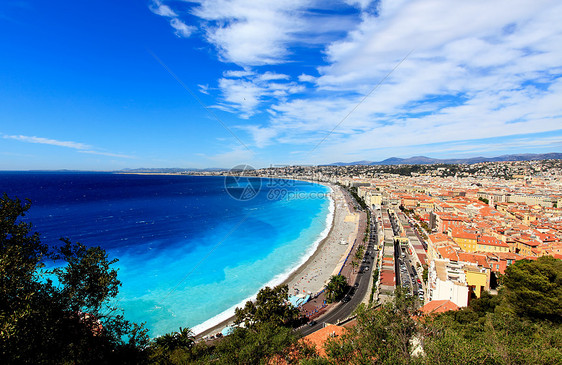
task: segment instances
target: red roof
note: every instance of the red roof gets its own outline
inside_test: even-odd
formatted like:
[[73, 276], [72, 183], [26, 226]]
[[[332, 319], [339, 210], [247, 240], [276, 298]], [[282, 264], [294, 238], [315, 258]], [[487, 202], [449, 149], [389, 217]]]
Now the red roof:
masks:
[[434, 300], [429, 302], [423, 306], [419, 309], [422, 313], [426, 315], [436, 313], [441, 313], [453, 310], [458, 310], [461, 308], [450, 300]]
[[509, 245], [508, 245], [502, 241], [494, 237], [490, 236], [479, 236], [477, 242], [479, 244], [492, 246], [503, 247], [509, 247]]
[[323, 347], [324, 343], [331, 337], [336, 337], [340, 336], [346, 332], [346, 328], [332, 324], [328, 324], [327, 326], [317, 331], [310, 334], [303, 339], [311, 344], [316, 347], [319, 355], [323, 357], [326, 355], [325, 351]]

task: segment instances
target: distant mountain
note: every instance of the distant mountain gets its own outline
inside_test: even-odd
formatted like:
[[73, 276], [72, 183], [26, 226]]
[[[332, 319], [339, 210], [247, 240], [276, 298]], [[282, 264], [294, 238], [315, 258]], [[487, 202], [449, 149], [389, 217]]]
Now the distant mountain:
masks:
[[328, 165], [323, 165], [326, 166], [341, 166], [360, 165], [369, 165], [373, 163], [373, 162], [363, 160], [365, 161], [359, 161], [347, 163], [343, 162], [338, 162]]
[[340, 166], [363, 165], [397, 165], [404, 164], [408, 165], [421, 164], [472, 164], [486, 162], [513, 161], [527, 161], [553, 159], [562, 159], [562, 153], [548, 153], [544, 154], [514, 154], [488, 158], [486, 157], [475, 157], [463, 159], [441, 159], [431, 158], [424, 156], [414, 156], [406, 159], [394, 157], [389, 158], [382, 161], [375, 162], [369, 161], [359, 161], [346, 163], [342, 162], [333, 163], [325, 166]]

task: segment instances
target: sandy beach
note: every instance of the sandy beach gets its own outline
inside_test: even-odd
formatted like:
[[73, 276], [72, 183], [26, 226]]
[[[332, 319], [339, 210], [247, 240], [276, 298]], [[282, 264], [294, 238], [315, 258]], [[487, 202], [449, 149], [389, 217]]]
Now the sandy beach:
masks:
[[357, 232], [357, 220], [354, 214], [351, 213], [340, 190], [340, 187], [331, 185], [332, 191], [332, 195], [335, 205], [335, 211], [331, 229], [327, 236], [319, 245], [317, 249], [311, 257], [284, 282], [289, 285], [289, 294], [294, 295], [315, 294], [322, 290], [332, 275], [337, 275], [344, 263], [346, 257], [354, 242]]
[[[313, 295], [321, 291], [332, 275], [336, 275], [340, 270], [344, 263], [347, 255], [351, 249], [357, 236], [358, 226], [358, 214], [352, 213], [346, 202], [340, 187], [329, 184], [325, 184], [333, 190], [331, 196], [334, 202], [335, 209], [331, 228], [325, 239], [320, 242], [315, 252], [309, 257], [307, 261], [292, 273], [283, 283], [289, 285], [289, 294], [303, 296], [309, 294]], [[198, 338], [218, 333], [227, 326], [232, 323], [232, 317], [198, 334]]]

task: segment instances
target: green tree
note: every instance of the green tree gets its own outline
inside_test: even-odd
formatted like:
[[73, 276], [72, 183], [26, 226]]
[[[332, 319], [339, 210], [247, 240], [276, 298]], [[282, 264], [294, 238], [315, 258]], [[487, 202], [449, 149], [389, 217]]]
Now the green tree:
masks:
[[413, 339], [416, 333], [416, 322], [413, 317], [415, 310], [415, 303], [411, 297], [406, 296], [406, 291], [397, 288], [394, 301], [383, 305], [376, 309], [368, 309], [364, 306], [360, 306], [357, 311], [357, 324], [341, 337], [329, 340], [325, 345], [326, 352], [331, 363], [341, 364], [345, 363], [358, 364], [403, 364], [410, 363]]
[[235, 308], [235, 318], [234, 322], [238, 325], [243, 324], [247, 329], [259, 323], [270, 323], [279, 326], [291, 326], [299, 320], [300, 314], [299, 310], [288, 302], [288, 285], [280, 285], [273, 288], [265, 287], [259, 291], [255, 301], [246, 301], [244, 308]]
[[428, 280], [428, 267], [425, 263], [423, 266], [422, 279], [426, 284]]
[[363, 245], [359, 245], [355, 253], [354, 258], [359, 261], [361, 261], [363, 257], [365, 252], [365, 248]]
[[521, 260], [510, 266], [506, 269], [505, 274], [502, 279], [505, 293], [501, 308], [518, 315], [536, 319], [546, 319], [560, 323], [562, 322], [562, 260], [554, 258], [550, 256], [546, 256], [533, 260]]
[[330, 280], [326, 287], [325, 291], [326, 295], [326, 299], [328, 303], [334, 302], [340, 300], [344, 294], [349, 288], [346, 277], [340, 274], [331, 276]]
[[355, 271], [359, 265], [359, 263], [355, 257], [351, 262], [351, 266], [353, 267], [354, 271], [355, 273]]
[[202, 363], [206, 363], [229, 364], [267, 364], [270, 359], [277, 358], [284, 360], [288, 363], [298, 363], [299, 359], [313, 354], [314, 350], [307, 344], [299, 341], [300, 337], [298, 333], [289, 328], [277, 326], [272, 323], [260, 323], [250, 328], [236, 327], [230, 335], [218, 342], [216, 347], [210, 356], [205, 359]]
[[165, 334], [154, 339], [147, 350], [151, 363], [170, 364], [193, 362], [207, 354], [209, 349], [204, 342], [197, 344], [194, 335], [190, 328], [180, 328], [179, 331]]
[[177, 348], [189, 348], [193, 346], [195, 342], [195, 337], [191, 329], [187, 328], [180, 328], [178, 332], [168, 333], [155, 339], [155, 343], [156, 345], [169, 350], [173, 350]]
[[544, 322], [532, 322], [511, 314], [499, 313], [480, 313], [474, 312], [471, 307], [457, 312], [449, 312], [423, 321], [424, 362], [430, 364], [480, 364], [484, 363], [497, 364], [559, 364], [562, 360], [562, 327], [558, 325], [554, 326]]
[[[18, 199], [10, 199], [5, 193], [0, 200], [0, 352], [3, 363], [66, 363], [142, 362], [143, 356], [142, 349], [148, 342], [145, 328], [126, 321], [109, 303], [117, 294], [119, 285], [116, 270], [111, 267], [117, 260], [108, 260], [106, 253], [99, 247], [88, 248], [79, 244], [73, 244], [66, 240], [57, 248], [51, 248], [41, 242], [37, 233], [31, 233], [32, 225], [21, 221], [30, 206], [30, 202], [23, 203]], [[53, 262], [57, 265], [55, 269], [46, 269], [44, 262]]]

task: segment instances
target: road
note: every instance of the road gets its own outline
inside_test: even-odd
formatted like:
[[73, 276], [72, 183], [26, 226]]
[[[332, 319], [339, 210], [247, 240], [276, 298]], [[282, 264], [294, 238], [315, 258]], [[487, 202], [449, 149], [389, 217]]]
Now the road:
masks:
[[322, 328], [324, 323], [335, 323], [350, 316], [362, 301], [365, 296], [371, 293], [367, 293], [369, 281], [372, 273], [370, 268], [369, 271], [358, 275], [355, 284], [358, 284], [358, 288], [356, 289], [349, 302], [345, 303], [341, 302], [336, 304], [330, 311], [316, 319], [316, 324], [312, 326], [305, 325], [298, 330], [304, 336], [314, 332]]
[[[360, 264], [361, 272], [367, 265], [369, 269], [357, 275], [354, 285], [358, 287], [350, 290], [354, 293], [350, 297], [350, 301], [346, 303], [342, 302], [337, 303], [326, 313], [315, 319], [316, 324], [312, 326], [306, 325], [298, 329], [301, 334], [305, 336], [322, 328], [324, 323], [335, 323], [350, 316], [363, 300], [365, 296], [371, 293], [367, 293], [369, 286], [369, 282], [372, 276], [374, 260], [378, 253], [375, 249], [376, 235], [376, 228], [371, 221], [371, 233], [365, 251], [371, 254], [364, 257], [369, 262]], [[362, 211], [356, 202], [354, 205], [358, 211]], [[348, 198], [353, 202], [355, 201], [351, 195], [347, 194]]]

